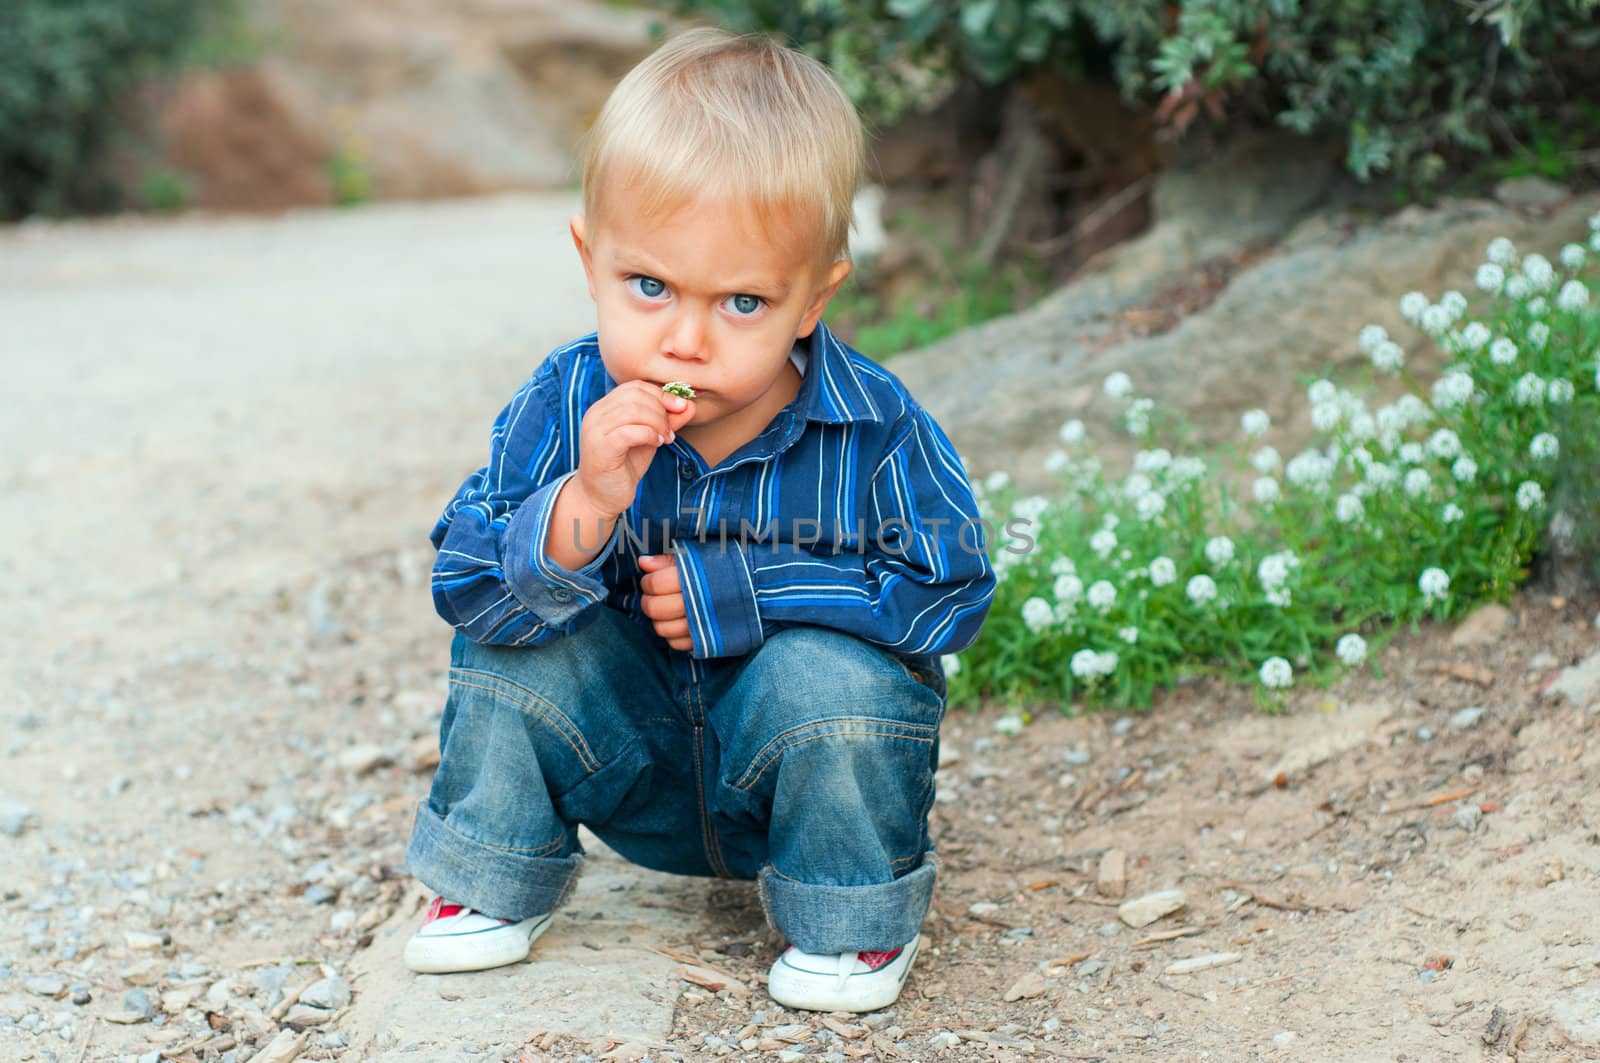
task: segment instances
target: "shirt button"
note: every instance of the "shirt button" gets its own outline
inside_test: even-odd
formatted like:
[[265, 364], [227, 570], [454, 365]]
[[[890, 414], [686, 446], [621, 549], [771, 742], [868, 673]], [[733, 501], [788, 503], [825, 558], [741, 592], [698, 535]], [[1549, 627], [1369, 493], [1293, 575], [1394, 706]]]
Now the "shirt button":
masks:
[[695, 479], [697, 475], [697, 471], [693, 464], [686, 461], [679, 464], [679, 476], [685, 481], [691, 481]]
[[567, 602], [571, 600], [573, 596], [571, 591], [565, 588], [556, 587], [551, 590], [551, 597], [558, 602]]

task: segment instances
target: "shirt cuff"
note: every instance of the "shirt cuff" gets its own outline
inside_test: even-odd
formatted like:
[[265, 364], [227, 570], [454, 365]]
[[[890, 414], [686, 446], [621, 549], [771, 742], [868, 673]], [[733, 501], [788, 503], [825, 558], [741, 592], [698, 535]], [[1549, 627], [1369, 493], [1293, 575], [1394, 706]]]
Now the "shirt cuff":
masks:
[[760, 646], [764, 637], [753, 581], [744, 544], [720, 538], [714, 542], [680, 539], [675, 545], [674, 551], [693, 644], [692, 656], [699, 658], [741, 656]]
[[[594, 559], [576, 572], [554, 563], [546, 554], [549, 530], [558, 494], [567, 481], [577, 474], [573, 471], [538, 489], [512, 513], [504, 539], [503, 560], [507, 585], [513, 596], [542, 622], [562, 626], [590, 606], [604, 599], [609, 590], [596, 573], [615, 548], [622, 521], [617, 522], [609, 539]], [[578, 531], [580, 547], [587, 547], [581, 526]]]

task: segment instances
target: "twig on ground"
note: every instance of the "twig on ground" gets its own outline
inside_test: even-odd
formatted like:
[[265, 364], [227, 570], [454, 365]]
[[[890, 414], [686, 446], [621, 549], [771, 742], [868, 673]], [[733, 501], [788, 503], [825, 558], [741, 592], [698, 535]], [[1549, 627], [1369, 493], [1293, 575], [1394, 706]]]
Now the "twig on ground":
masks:
[[1297, 905], [1286, 902], [1277, 901], [1263, 895], [1246, 885], [1232, 882], [1222, 883], [1222, 888], [1232, 889], [1247, 894], [1254, 902], [1263, 906], [1277, 910], [1293, 912], [1303, 912], [1315, 910], [1324, 910], [1321, 906], [1313, 905]]

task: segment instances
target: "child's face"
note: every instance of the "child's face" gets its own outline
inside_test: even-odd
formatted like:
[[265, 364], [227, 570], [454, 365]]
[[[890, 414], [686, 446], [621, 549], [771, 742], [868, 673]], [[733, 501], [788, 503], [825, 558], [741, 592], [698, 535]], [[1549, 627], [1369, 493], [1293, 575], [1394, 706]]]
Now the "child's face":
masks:
[[640, 378], [657, 384], [680, 379], [695, 388], [695, 414], [684, 437], [716, 435], [731, 447], [759, 433], [794, 395], [794, 379], [785, 368], [795, 339], [811, 334], [829, 299], [851, 269], [848, 261], [821, 265], [811, 232], [780, 215], [764, 229], [752, 211], [726, 201], [694, 200], [661, 217], [641, 217], [638, 193], [610, 188], [603, 197], [604, 211], [592, 227], [584, 215], [573, 216], [571, 229], [597, 308], [599, 346], [606, 369], [618, 383]]

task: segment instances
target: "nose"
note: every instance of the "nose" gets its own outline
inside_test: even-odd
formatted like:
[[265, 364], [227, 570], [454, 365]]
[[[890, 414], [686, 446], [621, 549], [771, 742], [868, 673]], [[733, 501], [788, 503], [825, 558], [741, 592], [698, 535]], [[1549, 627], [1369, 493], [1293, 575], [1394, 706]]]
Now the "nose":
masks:
[[706, 328], [705, 323], [700, 313], [691, 309], [686, 309], [677, 314], [663, 338], [663, 353], [679, 360], [696, 361], [702, 359]]

